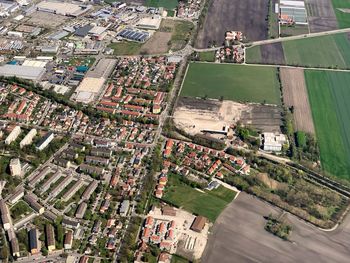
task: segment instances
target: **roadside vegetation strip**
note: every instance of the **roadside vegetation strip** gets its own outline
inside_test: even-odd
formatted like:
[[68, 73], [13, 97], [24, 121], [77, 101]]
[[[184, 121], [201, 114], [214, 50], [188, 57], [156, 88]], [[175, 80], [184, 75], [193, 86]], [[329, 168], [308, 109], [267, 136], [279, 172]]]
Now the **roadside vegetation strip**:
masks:
[[333, 8], [338, 22], [339, 28], [345, 28], [350, 27], [350, 2], [345, 0], [332, 0]]
[[342, 72], [316, 71], [306, 70], [305, 74], [311, 107], [316, 131], [317, 139], [319, 143], [322, 168], [328, 173], [336, 176], [340, 178], [350, 180], [350, 122], [349, 118], [350, 114], [350, 106], [348, 102], [350, 98], [350, 91], [347, 84], [350, 83], [350, 74]]
[[240, 65], [205, 63], [190, 63], [188, 71], [180, 95], [183, 97], [195, 97], [230, 100], [244, 102], [275, 104], [280, 105], [281, 103], [281, 96], [277, 76], [277, 70], [273, 67], [260, 67]]
[[179, 175], [172, 174], [167, 178], [169, 179], [163, 199], [168, 202], [184, 209], [190, 212], [195, 214], [204, 216], [212, 222], [214, 222], [219, 215], [226, 206], [229, 203], [235, 198], [236, 192], [232, 191], [221, 186], [214, 190], [210, 191], [204, 190], [204, 192], [201, 192], [190, 186], [181, 181]]

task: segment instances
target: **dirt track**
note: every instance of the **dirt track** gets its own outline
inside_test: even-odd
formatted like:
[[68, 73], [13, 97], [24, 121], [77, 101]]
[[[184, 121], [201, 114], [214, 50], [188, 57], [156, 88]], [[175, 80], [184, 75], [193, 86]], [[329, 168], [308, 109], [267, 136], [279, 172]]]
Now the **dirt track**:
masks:
[[242, 31], [248, 40], [260, 40], [267, 39], [267, 22], [266, 20], [268, 12], [268, 6], [269, 0], [211, 0], [209, 9], [203, 28], [200, 30], [196, 44], [196, 48], [207, 48], [209, 44], [215, 41], [217, 45], [221, 45], [224, 40], [224, 35], [226, 31], [231, 30]]
[[263, 217], [271, 213], [278, 214], [279, 210], [243, 192], [224, 210], [224, 211], [217, 220], [214, 226], [201, 262], [205, 263], [260, 262], [269, 262], [273, 263], [277, 262], [292, 263], [296, 262], [341, 263], [349, 262], [350, 248], [348, 245], [350, 238], [350, 219], [349, 215], [338, 229], [332, 232], [325, 232], [300, 220], [293, 216], [287, 215], [288, 219], [292, 225], [293, 229], [290, 237], [293, 242], [283, 241], [264, 230], [265, 220]]
[[315, 133], [312, 115], [308, 98], [308, 95], [304, 75], [304, 69], [286, 68], [281, 68], [280, 70], [283, 89], [283, 97], [285, 104], [289, 107], [294, 106], [294, 111], [293, 115], [296, 129], [314, 134]]
[[309, 23], [310, 31], [312, 33], [333, 30], [338, 29], [338, 25], [333, 8], [332, 4], [332, 0], [305, 0], [306, 7], [307, 7]]

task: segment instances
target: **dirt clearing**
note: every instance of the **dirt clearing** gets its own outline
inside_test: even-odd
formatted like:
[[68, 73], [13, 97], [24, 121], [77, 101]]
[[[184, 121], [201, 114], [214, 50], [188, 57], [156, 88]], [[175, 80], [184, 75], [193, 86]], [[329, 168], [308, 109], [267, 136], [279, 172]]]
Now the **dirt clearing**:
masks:
[[180, 98], [176, 109], [174, 115], [174, 121], [177, 127], [185, 131], [190, 134], [195, 134], [199, 133], [203, 130], [222, 130], [224, 126], [233, 124], [237, 122], [240, 118], [243, 111], [248, 110], [250, 106], [238, 103], [231, 101], [224, 101], [222, 102], [214, 100], [206, 100], [190, 98]]
[[242, 31], [248, 40], [252, 40], [253, 41], [267, 39], [268, 31], [268, 24], [266, 19], [268, 12], [269, 0], [216, 0], [211, 2], [209, 8], [203, 27], [199, 32], [196, 47], [201, 48], [205, 48], [214, 43], [217, 45], [221, 45], [224, 40], [224, 33], [229, 30]]
[[310, 32], [312, 33], [325, 31], [334, 30], [338, 28], [338, 25], [334, 10], [333, 11], [332, 0], [305, 0], [308, 16]]
[[304, 75], [304, 69], [288, 68], [280, 68], [281, 79], [283, 88], [283, 97], [285, 104], [289, 107], [294, 107], [293, 111], [294, 123], [296, 130], [307, 132], [313, 134], [315, 133], [312, 115], [310, 107], [306, 85]]
[[168, 32], [156, 32], [152, 37], [152, 38], [147, 41], [142, 47], [140, 51], [140, 54], [162, 54], [168, 52], [169, 48], [168, 42], [171, 40], [172, 33]]

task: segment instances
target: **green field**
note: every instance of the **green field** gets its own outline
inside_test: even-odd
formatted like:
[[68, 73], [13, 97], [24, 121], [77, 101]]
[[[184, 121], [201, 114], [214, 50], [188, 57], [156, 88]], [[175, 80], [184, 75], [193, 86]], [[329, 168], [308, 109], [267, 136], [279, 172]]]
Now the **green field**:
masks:
[[350, 13], [341, 11], [341, 10], [338, 9], [350, 9], [350, 1], [348, 0], [332, 0], [333, 7], [338, 23], [339, 28], [346, 28], [350, 27]]
[[[347, 34], [336, 34], [334, 35], [330, 35], [318, 37], [312, 37], [282, 42], [285, 64], [289, 65], [310, 67], [331, 68], [339, 68], [341, 69], [350, 68], [350, 42], [348, 39]], [[266, 63], [262, 57], [261, 52], [261, 46], [254, 46], [247, 49], [246, 59], [248, 63]], [[270, 56], [272, 57], [275, 55], [271, 53]]]
[[117, 56], [126, 55], [138, 55], [140, 51], [142, 44], [137, 42], [125, 41], [122, 42], [112, 43], [108, 46], [114, 50], [113, 54]]
[[318, 71], [306, 70], [305, 74], [311, 107], [318, 141], [320, 149], [321, 161], [323, 169], [328, 173], [336, 176], [340, 178], [350, 180], [350, 106], [349, 102], [350, 98], [350, 91], [349, 87], [350, 79], [350, 73], [344, 72]]
[[146, 5], [152, 7], [164, 7], [166, 9], [175, 9], [178, 5], [178, 0], [146, 0]]
[[200, 61], [213, 62], [215, 61], [215, 51], [208, 51], [204, 52], [200, 52], [198, 53], [199, 59]]
[[163, 197], [164, 200], [169, 202], [190, 212], [195, 214], [205, 216], [213, 223], [227, 205], [229, 203], [233, 200], [236, 194], [235, 192], [225, 188], [222, 186], [214, 190], [210, 191], [201, 192], [195, 189], [180, 181], [180, 175], [169, 175], [169, 181], [166, 187], [165, 195]]
[[222, 98], [226, 100], [231, 100], [243, 102], [249, 102], [275, 104], [280, 104], [281, 102], [276, 68], [272, 67], [254, 66], [248, 66], [229, 64], [197, 63], [190, 63], [188, 71], [181, 92], [181, 96], [186, 97], [206, 97], [216, 99]]

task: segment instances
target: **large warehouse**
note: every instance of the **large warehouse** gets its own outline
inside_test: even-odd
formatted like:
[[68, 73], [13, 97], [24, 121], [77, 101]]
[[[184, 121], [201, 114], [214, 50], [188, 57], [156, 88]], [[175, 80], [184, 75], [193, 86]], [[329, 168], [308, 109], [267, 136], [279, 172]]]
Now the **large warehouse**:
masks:
[[81, 15], [90, 9], [91, 7], [90, 5], [88, 6], [70, 3], [68, 2], [63, 2], [47, 1], [43, 1], [36, 5], [37, 10], [40, 11], [52, 13], [59, 15], [76, 17]]
[[114, 69], [117, 60], [111, 59], [101, 59], [86, 75], [85, 77], [77, 88], [72, 98], [78, 102], [87, 103], [91, 103], [101, 92], [105, 82]]
[[40, 80], [43, 76], [46, 70], [43, 67], [29, 66], [12, 65], [6, 64], [7, 65], [0, 66], [0, 75], [9, 77], [14, 76], [15, 76], [19, 78], [27, 79], [35, 81], [40, 81]]
[[307, 12], [305, 7], [305, 3], [304, 1], [300, 1], [294, 0], [296, 1], [288, 0], [281, 0], [280, 3], [280, 22], [283, 24], [297, 24], [304, 25], [308, 24], [307, 17]]

